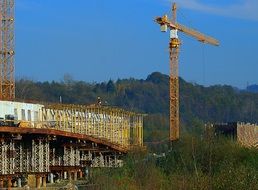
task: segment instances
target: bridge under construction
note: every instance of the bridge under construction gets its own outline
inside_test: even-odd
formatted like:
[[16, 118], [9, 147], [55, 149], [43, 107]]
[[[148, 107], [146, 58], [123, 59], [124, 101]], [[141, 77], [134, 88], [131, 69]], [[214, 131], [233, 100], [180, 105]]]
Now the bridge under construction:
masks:
[[93, 167], [119, 167], [123, 165], [122, 156], [135, 147], [141, 147], [143, 144], [143, 115], [116, 108], [106, 107], [98, 105], [87, 106], [56, 104], [37, 104], [7, 101], [0, 101], [0, 136], [0, 188], [6, 187], [11, 188], [15, 183], [17, 187], [22, 187], [21, 181], [30, 176], [34, 176], [35, 180], [35, 184], [36, 188], [45, 187], [47, 182], [53, 182], [53, 173], [63, 179], [76, 179], [83, 176], [88, 168]]
[[119, 167], [123, 165], [122, 156], [135, 147], [141, 147], [143, 144], [143, 115], [127, 111], [117, 108], [108, 107], [97, 104], [89, 106], [81, 105], [75, 105], [36, 103], [17, 102], [15, 98], [14, 57], [15, 53], [14, 48], [14, 14], [15, 0], [0, 0], [0, 189], [4, 187], [10, 189], [13, 187], [21, 187], [24, 179], [34, 178], [36, 188], [45, 187], [47, 182], [52, 183], [54, 175], [64, 179], [76, 179], [86, 174], [87, 168], [94, 167]]
[[35, 182], [33, 186], [38, 188], [45, 187], [47, 182], [52, 183], [54, 175], [64, 179], [75, 179], [87, 174], [88, 168], [93, 167], [119, 167], [123, 165], [122, 157], [134, 147], [141, 147], [143, 144], [143, 115], [130, 112], [117, 108], [102, 106], [99, 104], [89, 106], [81, 105], [50, 104], [17, 102], [15, 98], [14, 57], [14, 14], [15, 0], [0, 0], [0, 189], [4, 187], [10, 189], [13, 187], [22, 187], [22, 181], [31, 179]]

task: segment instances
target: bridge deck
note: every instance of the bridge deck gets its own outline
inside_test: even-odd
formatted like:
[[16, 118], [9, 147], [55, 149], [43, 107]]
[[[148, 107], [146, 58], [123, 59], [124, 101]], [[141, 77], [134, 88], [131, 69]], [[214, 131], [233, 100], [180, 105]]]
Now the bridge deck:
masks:
[[4, 133], [21, 134], [33, 134], [52, 135], [66, 137], [72, 138], [89, 141], [93, 142], [98, 144], [105, 145], [117, 151], [124, 153], [128, 152], [129, 148], [123, 147], [121, 145], [109, 142], [108, 139], [100, 138], [98, 138], [91, 136], [83, 134], [75, 133], [64, 131], [54, 129], [34, 128], [8, 127], [1, 127], [0, 125], [0, 133]]
[[0, 101], [0, 125], [8, 127], [16, 127], [9, 129], [13, 132], [20, 133], [51, 134], [76, 138], [79, 139], [83, 139], [102, 144], [117, 150], [126, 151], [133, 146], [143, 146], [143, 115], [116, 108], [106, 106], [94, 105], [89, 106], [81, 105], [57, 104], [42, 104], [18, 102]]

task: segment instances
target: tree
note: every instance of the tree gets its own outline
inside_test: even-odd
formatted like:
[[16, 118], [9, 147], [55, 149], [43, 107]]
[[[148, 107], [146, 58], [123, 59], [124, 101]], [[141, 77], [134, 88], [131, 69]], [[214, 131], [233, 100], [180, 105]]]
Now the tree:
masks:
[[109, 93], [113, 93], [117, 90], [116, 89], [114, 82], [111, 80], [109, 80], [106, 86], [106, 91]]

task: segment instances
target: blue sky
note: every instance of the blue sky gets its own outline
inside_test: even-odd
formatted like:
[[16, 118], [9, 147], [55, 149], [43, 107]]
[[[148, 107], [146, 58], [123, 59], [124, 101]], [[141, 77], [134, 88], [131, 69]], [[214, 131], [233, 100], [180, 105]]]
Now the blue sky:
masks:
[[[137, 78], [145, 78], [152, 72], [157, 71], [168, 74], [169, 70], [168, 49], [169, 34], [160, 33], [159, 26], [152, 21], [156, 16], [160, 16], [166, 13], [170, 13], [171, 1], [166, 0], [46, 0], [16, 0], [16, 78], [26, 77], [37, 81], [54, 80], [60, 81], [67, 72], [75, 79], [90, 82], [132, 77]], [[209, 0], [179, 0], [178, 5], [178, 22], [193, 28], [218, 39], [222, 45], [215, 47], [201, 44], [195, 40], [181, 33], [182, 46], [180, 52], [180, 76], [188, 81], [206, 85], [221, 84], [228, 84], [242, 88], [249, 84], [258, 83], [258, 0], [229, 0], [225, 1]]]

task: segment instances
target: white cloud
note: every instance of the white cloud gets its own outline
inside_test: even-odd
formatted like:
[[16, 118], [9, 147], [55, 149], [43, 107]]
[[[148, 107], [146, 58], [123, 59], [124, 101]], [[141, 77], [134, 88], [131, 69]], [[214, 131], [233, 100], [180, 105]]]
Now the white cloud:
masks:
[[[183, 8], [200, 11], [211, 14], [215, 14], [218, 15], [231, 17], [258, 21], [258, 0], [244, 0], [238, 1], [233, 4], [229, 5], [213, 6], [203, 2], [200, 2], [200, 0], [178, 0], [177, 2], [179, 6]], [[166, 0], [169, 1], [176, 1], [174, 0]]]

